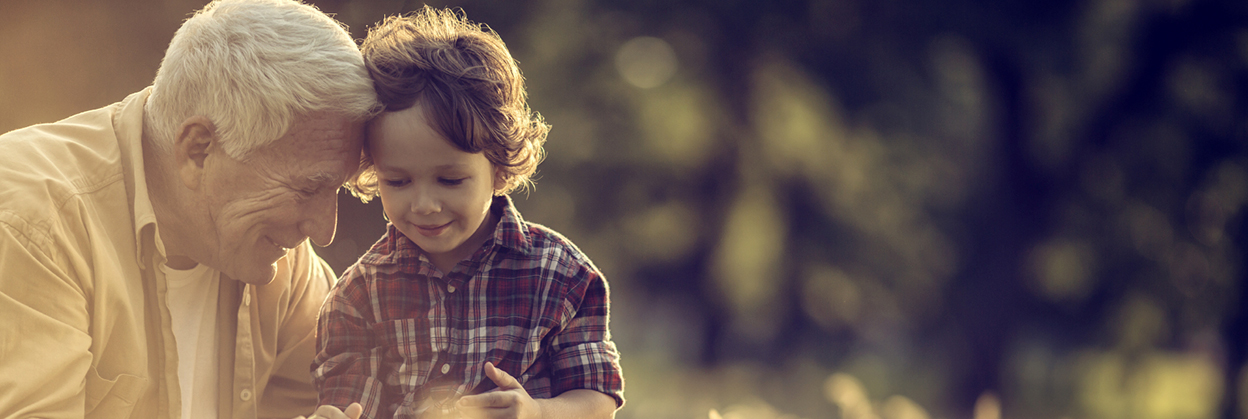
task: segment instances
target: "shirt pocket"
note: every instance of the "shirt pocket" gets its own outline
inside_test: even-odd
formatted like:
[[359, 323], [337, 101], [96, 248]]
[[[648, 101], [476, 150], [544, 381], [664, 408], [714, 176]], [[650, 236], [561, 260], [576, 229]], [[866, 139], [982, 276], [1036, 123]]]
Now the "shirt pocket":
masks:
[[[384, 355], [383, 366], [386, 370], [383, 374], [383, 382], [392, 385], [400, 383], [413, 383], [417, 386], [427, 381], [435, 355], [430, 345], [430, 331], [428, 322], [418, 319], [398, 319], [378, 323], [373, 326], [373, 332], [381, 346]], [[411, 381], [414, 376], [415, 381]]]
[[490, 328], [475, 333], [483, 338], [478, 346], [487, 348], [488, 354], [487, 358], [523, 383], [529, 378], [543, 373], [544, 363], [539, 361], [548, 349], [552, 328], [550, 322], [542, 320], [531, 321], [527, 320], [516, 320], [518, 326]]
[[110, 380], [100, 376], [96, 368], [92, 367], [87, 371], [86, 384], [85, 410], [88, 416], [113, 417], [125, 417], [129, 416], [135, 404], [147, 388], [149, 380], [145, 378], [128, 374], [120, 374], [115, 378]]

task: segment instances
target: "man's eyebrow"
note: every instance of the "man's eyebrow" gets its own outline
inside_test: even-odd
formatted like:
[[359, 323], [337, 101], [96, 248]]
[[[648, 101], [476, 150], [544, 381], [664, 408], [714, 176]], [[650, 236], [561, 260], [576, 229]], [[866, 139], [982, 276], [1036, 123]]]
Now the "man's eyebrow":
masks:
[[338, 176], [327, 172], [318, 172], [318, 173], [311, 175], [306, 178], [306, 182], [311, 185], [321, 186], [332, 183], [336, 183], [338, 179]]

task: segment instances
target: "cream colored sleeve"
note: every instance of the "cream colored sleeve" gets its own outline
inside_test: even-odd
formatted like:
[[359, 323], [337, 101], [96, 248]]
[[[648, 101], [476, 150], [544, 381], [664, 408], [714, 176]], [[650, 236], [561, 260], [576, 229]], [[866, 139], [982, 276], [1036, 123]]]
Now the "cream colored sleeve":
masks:
[[278, 275], [288, 275], [290, 283], [289, 299], [283, 303], [286, 305], [273, 366], [273, 372], [265, 392], [265, 399], [259, 409], [259, 417], [274, 417], [289, 418], [299, 415], [309, 415], [315, 410], [317, 395], [313, 385], [310, 369], [315, 352], [317, 314], [332, 284], [337, 280], [337, 276], [329, 265], [317, 255], [309, 242], [305, 241], [303, 245], [293, 250], [286, 269], [279, 271]]
[[[0, 212], [0, 417], [83, 418], [86, 411], [101, 402], [97, 396], [93, 401], [86, 392], [88, 381], [103, 381], [91, 368], [88, 301], [80, 284], [63, 266], [67, 265], [64, 255], [57, 254], [48, 235], [10, 213]], [[109, 383], [92, 382], [94, 389]]]

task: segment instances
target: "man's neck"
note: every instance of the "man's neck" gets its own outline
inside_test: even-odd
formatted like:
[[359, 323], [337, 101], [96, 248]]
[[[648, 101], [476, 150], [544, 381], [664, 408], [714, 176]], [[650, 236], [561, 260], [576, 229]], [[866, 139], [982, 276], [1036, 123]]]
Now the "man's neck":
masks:
[[144, 170], [151, 203], [167, 258], [166, 265], [177, 270], [193, 269], [198, 263], [186, 256], [180, 240], [182, 227], [190, 224], [182, 215], [186, 209], [184, 206], [188, 200], [184, 199], [178, 195], [180, 189], [176, 185], [178, 178], [172, 165], [173, 157], [153, 144], [157, 140], [145, 128], [142, 141]]

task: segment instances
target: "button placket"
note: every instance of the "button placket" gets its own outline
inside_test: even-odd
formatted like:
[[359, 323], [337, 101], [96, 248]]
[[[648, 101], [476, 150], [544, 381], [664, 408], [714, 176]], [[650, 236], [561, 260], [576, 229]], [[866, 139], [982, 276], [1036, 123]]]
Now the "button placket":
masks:
[[[432, 352], [432, 357], [430, 361], [430, 375], [445, 374], [449, 365], [442, 361], [447, 354], [439, 350], [449, 338], [447, 335], [449, 326], [447, 316], [445, 315], [447, 292], [431, 282], [429, 286], [430, 295], [436, 296], [431, 301], [429, 314], [430, 334], [430, 348]], [[443, 364], [439, 370], [438, 366], [439, 363]]]

